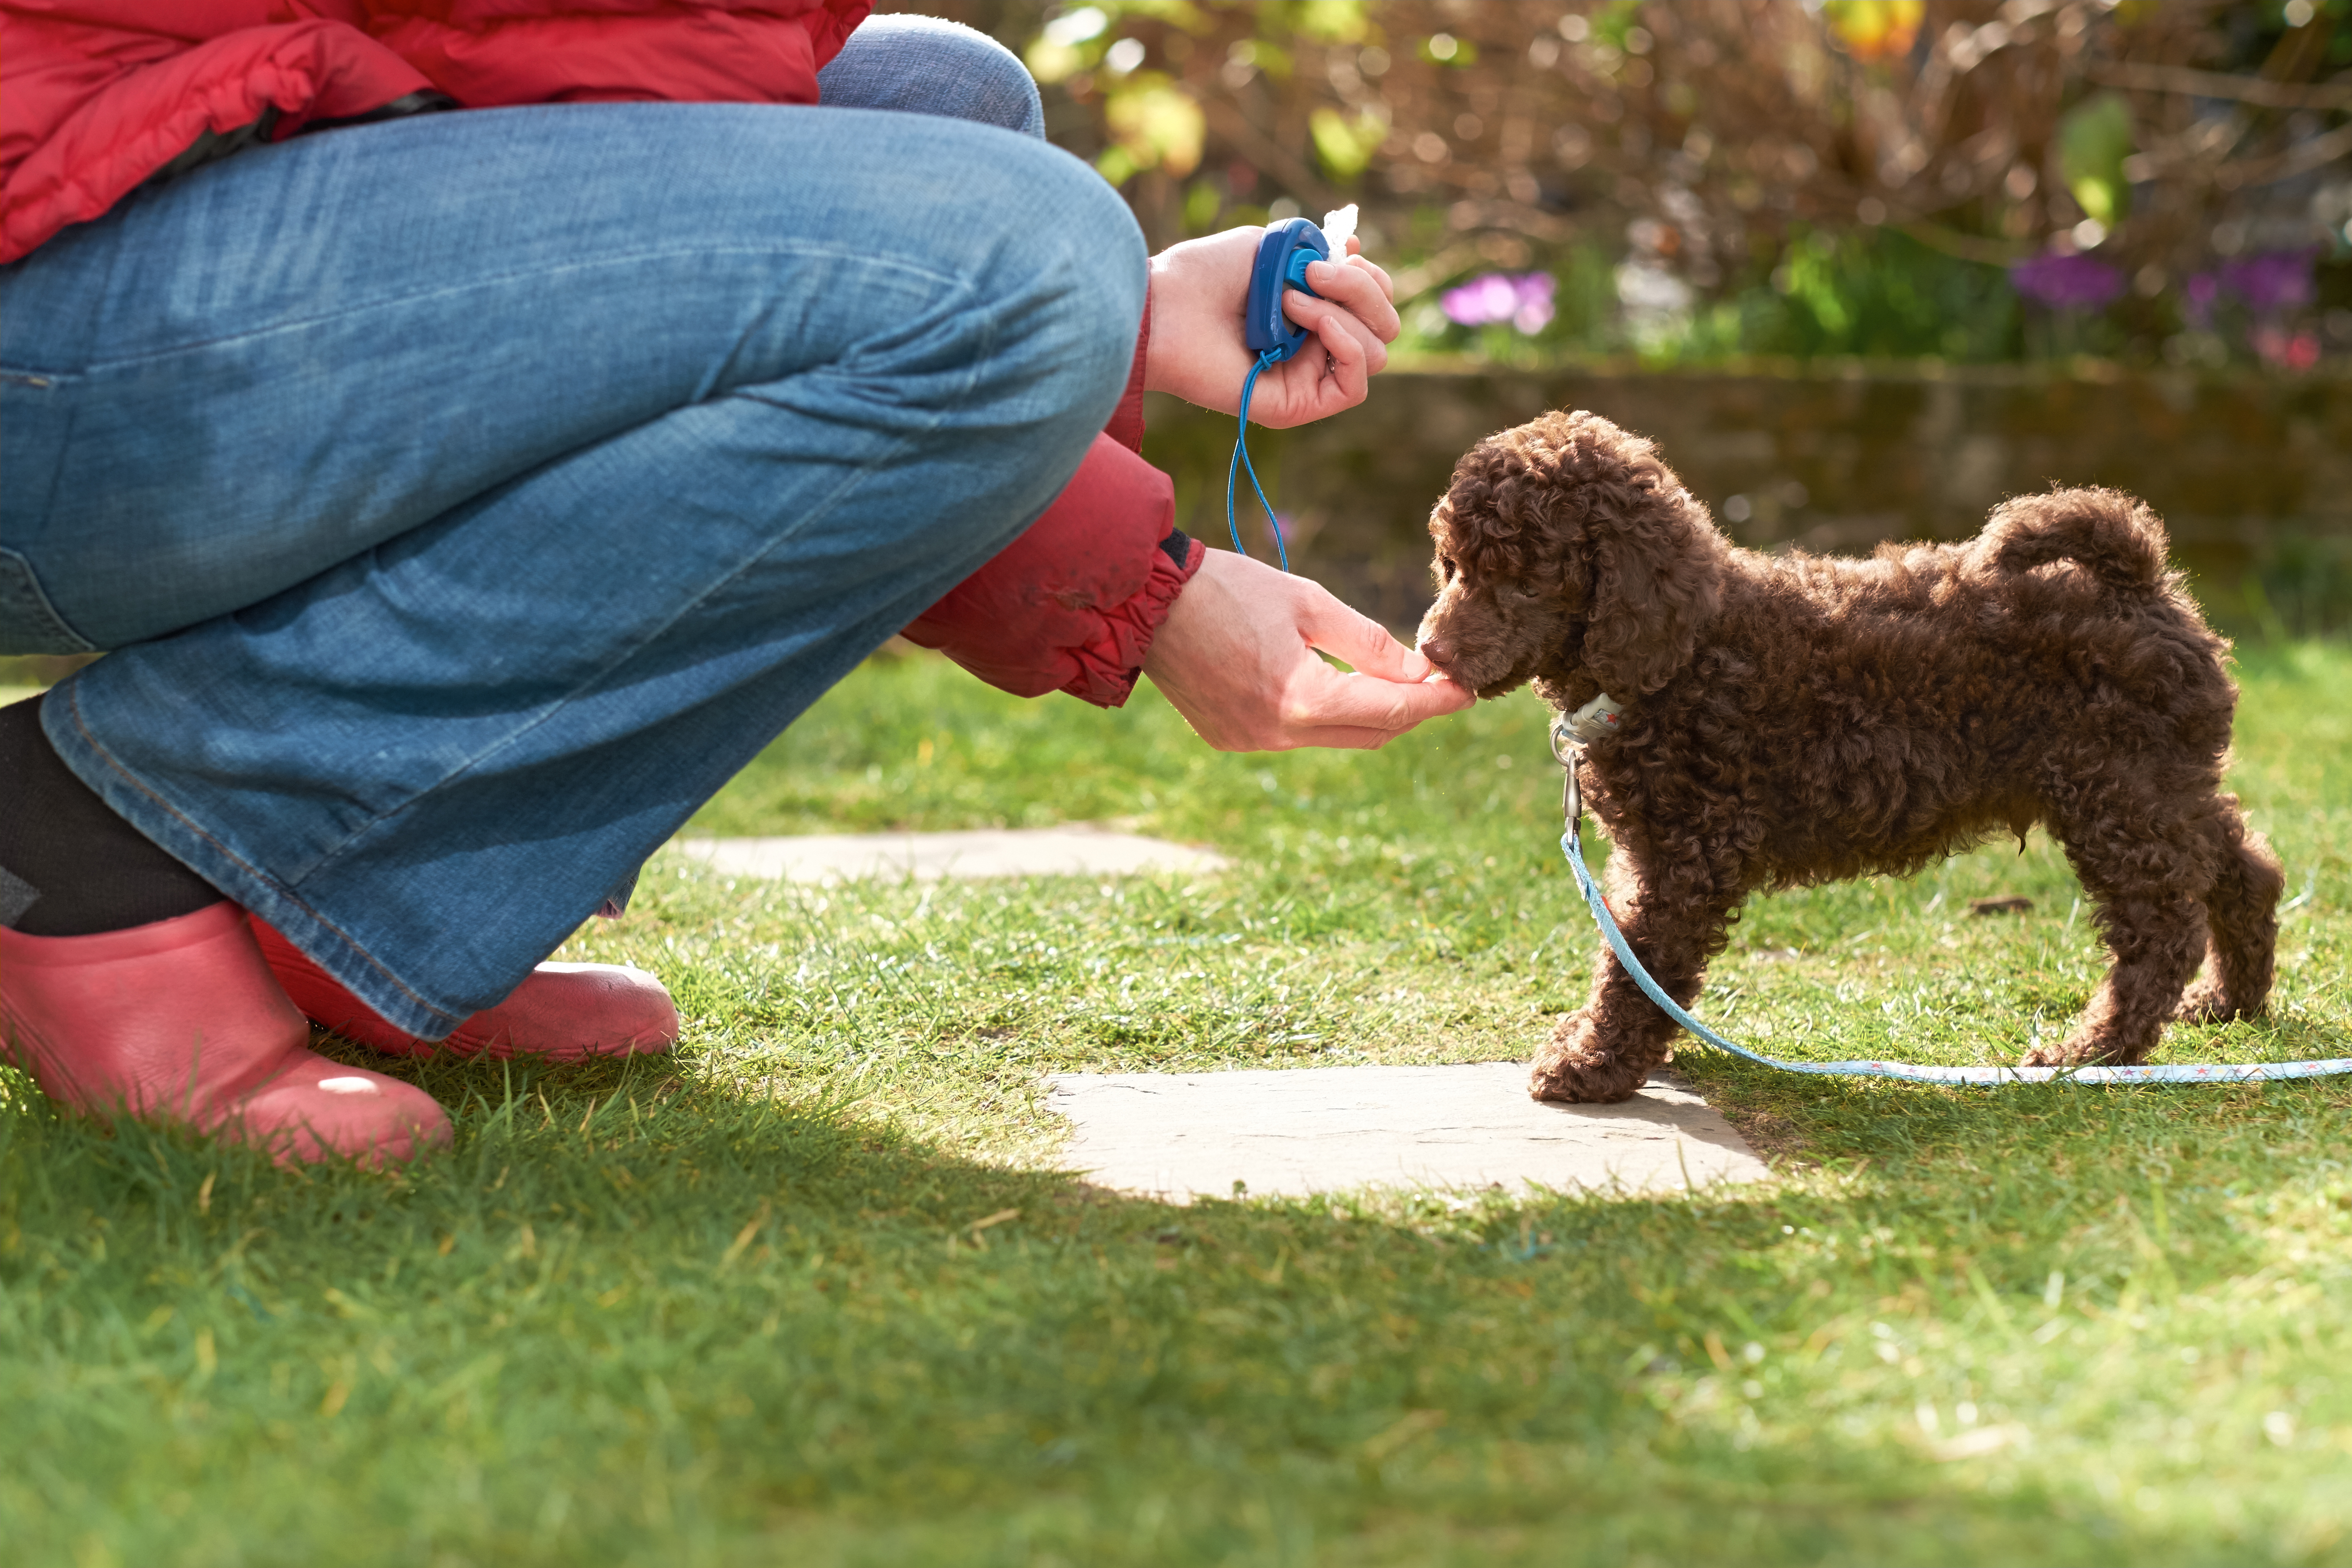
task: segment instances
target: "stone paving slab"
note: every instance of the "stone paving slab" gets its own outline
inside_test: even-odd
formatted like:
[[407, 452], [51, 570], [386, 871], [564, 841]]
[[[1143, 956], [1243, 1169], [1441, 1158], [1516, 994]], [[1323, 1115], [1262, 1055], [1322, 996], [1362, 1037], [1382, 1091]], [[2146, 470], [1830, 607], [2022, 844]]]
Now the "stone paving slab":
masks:
[[1109, 876], [1163, 871], [1202, 874], [1225, 869], [1226, 859], [1213, 852], [1162, 840], [1083, 825], [1050, 828], [730, 838], [681, 838], [672, 847], [728, 874], [815, 884], [863, 879], [931, 880], [1055, 875]]
[[1249, 1194], [1297, 1196], [1370, 1186], [1586, 1190], [1650, 1195], [1766, 1178], [1768, 1167], [1723, 1117], [1684, 1084], [1655, 1079], [1631, 1101], [1601, 1107], [1535, 1102], [1526, 1095], [1526, 1065], [1496, 1064], [1243, 1070], [1189, 1074], [1066, 1074], [1049, 1079], [1049, 1107], [1070, 1120], [1076, 1131], [1062, 1163], [1106, 1187], [1181, 1202], [1198, 1196], [1231, 1197], [1239, 1180]]

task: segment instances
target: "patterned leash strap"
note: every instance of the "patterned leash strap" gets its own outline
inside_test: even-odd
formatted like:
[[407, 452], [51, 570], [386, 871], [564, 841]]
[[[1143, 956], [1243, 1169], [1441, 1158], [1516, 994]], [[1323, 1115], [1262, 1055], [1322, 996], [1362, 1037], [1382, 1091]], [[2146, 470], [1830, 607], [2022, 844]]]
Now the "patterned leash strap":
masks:
[[1559, 843], [1586, 903], [1619, 962], [1647, 996], [1684, 1029], [1711, 1046], [1753, 1062], [1784, 1071], [1807, 1075], [1877, 1078], [1944, 1084], [1992, 1086], [2021, 1083], [2171, 1084], [2277, 1081], [2352, 1075], [2352, 1058], [2208, 1065], [2040, 1067], [1941, 1067], [1873, 1060], [1801, 1062], [1773, 1058], [1737, 1044], [1717, 1033], [1671, 999], [1633, 952], [1584, 861], [1580, 842], [1581, 801], [1574, 765], [1581, 745], [1562, 725], [1556, 725], [1551, 735], [1554, 752], [1567, 771], [1562, 800], [1566, 827]]

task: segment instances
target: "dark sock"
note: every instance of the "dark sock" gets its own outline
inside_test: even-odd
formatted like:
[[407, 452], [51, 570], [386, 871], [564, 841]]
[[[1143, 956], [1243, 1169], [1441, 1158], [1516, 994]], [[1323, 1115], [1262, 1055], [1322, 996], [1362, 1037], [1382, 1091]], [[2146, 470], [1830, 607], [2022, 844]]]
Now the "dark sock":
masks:
[[41, 730], [37, 697], [0, 709], [0, 925], [33, 936], [78, 936], [122, 929], [192, 913], [222, 900], [220, 892], [160, 848], [110, 808], [63, 763]]

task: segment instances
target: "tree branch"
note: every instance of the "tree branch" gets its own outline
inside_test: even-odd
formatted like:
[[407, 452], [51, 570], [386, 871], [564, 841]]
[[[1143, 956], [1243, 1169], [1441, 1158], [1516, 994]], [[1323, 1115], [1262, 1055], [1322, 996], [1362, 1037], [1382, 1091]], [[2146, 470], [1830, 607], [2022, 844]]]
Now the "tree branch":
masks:
[[2108, 61], [2090, 63], [2084, 73], [2090, 79], [2110, 86], [2206, 98], [2229, 99], [2271, 108], [2352, 109], [2352, 86], [2329, 85], [2304, 86], [2284, 83], [2259, 77], [2231, 75], [2167, 65]]

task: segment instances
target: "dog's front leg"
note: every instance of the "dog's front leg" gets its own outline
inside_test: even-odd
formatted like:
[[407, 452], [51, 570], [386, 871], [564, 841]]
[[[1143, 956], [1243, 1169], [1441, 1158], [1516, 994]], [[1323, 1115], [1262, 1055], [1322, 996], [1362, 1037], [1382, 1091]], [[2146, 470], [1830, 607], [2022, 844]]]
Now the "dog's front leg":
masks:
[[[1679, 1026], [1645, 995], [1604, 942], [1596, 963], [1593, 990], [1584, 1007], [1562, 1019], [1549, 1045], [1536, 1055], [1529, 1091], [1538, 1100], [1579, 1103], [1620, 1101], [1631, 1098], [1665, 1058]], [[1676, 1004], [1688, 1007], [1701, 990], [1707, 960], [1724, 946], [1731, 913], [1742, 896], [1700, 861], [1678, 862], [1653, 870], [1622, 845], [1612, 852], [1604, 879], [1609, 903], [1634, 954]]]

